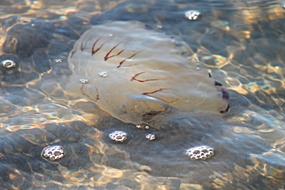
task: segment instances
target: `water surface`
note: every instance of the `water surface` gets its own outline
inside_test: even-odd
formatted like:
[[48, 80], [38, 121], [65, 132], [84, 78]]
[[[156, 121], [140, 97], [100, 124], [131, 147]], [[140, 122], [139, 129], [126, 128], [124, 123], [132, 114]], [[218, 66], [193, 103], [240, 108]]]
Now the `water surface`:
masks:
[[[285, 11], [282, 7], [285, 2], [262, 0], [258, 1], [210, 0], [197, 1], [175, 0], [122, 0], [118, 1], [104, 0], [90, 1], [45, 0], [39, 1], [25, 0], [5, 0], [0, 2], [0, 35], [1, 53], [0, 60], [11, 59], [17, 63], [17, 69], [7, 70], [1, 67], [0, 72], [1, 85], [0, 92], [0, 179], [1, 189], [172, 189], [285, 189], [285, 139], [284, 110], [285, 94], [284, 63], [285, 27], [284, 23]], [[74, 98], [65, 87], [71, 73], [67, 63], [67, 57], [75, 42], [84, 31], [95, 25], [117, 20], [124, 21], [136, 20], [145, 24], [148, 29], [163, 33], [185, 41], [189, 47], [184, 55], [189, 60], [189, 64], [195, 63], [210, 70], [230, 91], [231, 110], [225, 115], [177, 114], [160, 123], [164, 126], [163, 130], [142, 130], [111, 117], [85, 98]], [[190, 147], [204, 144], [214, 147], [216, 154], [212, 159], [205, 161], [190, 160], [184, 153]], [[59, 163], [51, 163], [41, 158], [40, 153], [46, 145], [61, 144], [67, 153]], [[108, 134], [114, 130], [124, 130], [130, 135], [129, 140], [123, 144], [115, 144], [108, 139]], [[201, 17], [195, 22], [185, 19], [184, 12], [192, 9], [201, 11]], [[145, 136], [149, 131], [158, 134], [158, 140], [153, 142], [146, 141]]]

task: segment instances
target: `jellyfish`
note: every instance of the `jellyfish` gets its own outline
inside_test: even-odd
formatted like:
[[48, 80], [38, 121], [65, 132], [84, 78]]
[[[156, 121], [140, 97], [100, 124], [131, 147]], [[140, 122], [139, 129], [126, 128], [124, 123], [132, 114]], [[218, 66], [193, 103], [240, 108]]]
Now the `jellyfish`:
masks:
[[134, 21], [113, 21], [101, 25], [97, 25], [86, 31], [75, 44], [68, 57], [68, 64], [73, 73], [65, 86], [75, 94], [83, 96], [91, 101], [95, 102], [98, 107], [112, 116], [124, 122], [134, 124], [151, 123], [158, 115], [165, 117], [169, 114], [179, 112], [199, 113], [203, 112], [220, 114], [225, 112], [229, 109], [228, 93], [225, 88], [210, 75], [206, 69], [197, 69], [197, 65], [192, 64], [187, 57], [183, 55], [177, 40], [163, 33], [148, 29], [142, 23]]

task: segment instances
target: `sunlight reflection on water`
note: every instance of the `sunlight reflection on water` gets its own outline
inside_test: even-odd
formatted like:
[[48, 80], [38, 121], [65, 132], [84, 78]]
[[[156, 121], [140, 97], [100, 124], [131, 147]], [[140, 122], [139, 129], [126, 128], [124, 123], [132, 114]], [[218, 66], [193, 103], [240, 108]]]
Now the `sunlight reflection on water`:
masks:
[[[88, 0], [73, 1], [59, 0], [5, 0], [0, 2], [0, 62], [9, 58], [19, 65], [9, 71], [0, 66], [0, 182], [3, 189], [19, 188], [26, 189], [192, 189], [284, 189], [285, 168], [284, 109], [285, 98], [284, 65], [285, 57], [283, 51], [285, 43], [284, 26], [285, 11], [280, 1], [226, 1], [220, 0], [210, 1], [206, 0], [200, 1], [169, 0], [133, 1], [97, 0], [96, 2]], [[83, 97], [77, 98], [71, 96], [64, 88], [71, 72], [68, 67], [67, 57], [75, 42], [81, 34], [95, 24], [103, 24], [109, 20], [135, 20], [145, 23], [148, 28], [172, 36], [177, 36], [188, 44], [189, 49], [184, 49], [183, 54], [190, 62], [208, 68], [230, 91], [231, 110], [224, 116], [211, 116], [200, 114], [176, 114], [158, 123], [165, 126], [164, 130], [140, 129], [112, 118], [106, 113], [101, 111], [96, 105]], [[186, 149], [204, 144], [215, 148], [215, 157], [206, 161], [190, 160], [185, 154]], [[63, 159], [54, 163], [47, 162], [41, 158], [41, 152], [44, 147], [57, 144], [62, 145], [66, 153]], [[107, 135], [115, 130], [125, 131], [128, 135], [128, 142], [121, 144], [114, 144]], [[184, 13], [188, 10], [199, 10], [201, 17], [193, 22], [186, 19]], [[157, 140], [150, 142], [145, 138], [146, 134], [157, 134]]]

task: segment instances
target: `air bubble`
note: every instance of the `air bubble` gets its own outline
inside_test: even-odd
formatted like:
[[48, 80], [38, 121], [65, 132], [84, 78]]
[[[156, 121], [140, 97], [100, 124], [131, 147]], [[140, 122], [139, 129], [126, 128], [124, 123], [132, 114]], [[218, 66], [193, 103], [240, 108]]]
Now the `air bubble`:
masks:
[[137, 123], [136, 128], [141, 129], [145, 129], [147, 130], [151, 127], [149, 125], [145, 124], [138, 124]]
[[16, 67], [16, 63], [12, 60], [6, 59], [8, 60], [4, 60], [1, 62], [3, 67], [7, 69], [11, 69]]
[[80, 83], [84, 84], [88, 84], [89, 80], [87, 79], [80, 79], [80, 81], [79, 79]]
[[210, 158], [214, 156], [214, 149], [212, 147], [205, 145], [201, 146], [198, 146], [187, 149], [185, 153], [189, 158], [190, 156], [190, 159], [195, 160], [205, 160]]
[[155, 134], [149, 133], [150, 134], [146, 134], [146, 136], [145, 136], [147, 140], [152, 141], [156, 140], [156, 135]]
[[41, 156], [45, 159], [49, 161], [57, 161], [63, 158], [64, 156], [64, 148], [62, 146], [58, 145], [51, 145], [53, 146], [48, 146], [43, 149], [41, 153]]
[[121, 143], [126, 141], [127, 139], [127, 133], [123, 131], [115, 131], [111, 133], [110, 132], [109, 137], [110, 139], [116, 142], [121, 142]]
[[198, 19], [200, 17], [201, 13], [197, 10], [190, 10], [185, 12], [185, 17], [189, 20], [194, 21]]
[[64, 61], [62, 59], [58, 58], [59, 59], [55, 59], [55, 63], [62, 63]]
[[99, 76], [103, 78], [104, 78], [108, 77], [108, 73], [105, 71], [101, 71], [103, 72], [98, 73]]

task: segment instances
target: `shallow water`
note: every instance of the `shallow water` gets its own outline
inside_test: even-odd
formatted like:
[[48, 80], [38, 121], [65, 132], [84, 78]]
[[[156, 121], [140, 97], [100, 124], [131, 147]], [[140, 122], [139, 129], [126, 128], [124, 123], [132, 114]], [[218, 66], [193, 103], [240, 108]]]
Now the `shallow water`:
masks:
[[[285, 119], [284, 110], [285, 81], [284, 60], [285, 30], [284, 20], [285, 16], [284, 1], [242, 1], [204, 0], [199, 2], [182, 0], [119, 1], [105, 0], [58, 1], [5, 0], [0, 2], [0, 35], [1, 53], [0, 60], [13, 59], [18, 67], [9, 70], [0, 67], [1, 86], [0, 91], [0, 178], [1, 189], [182, 189], [285, 189]], [[126, 124], [110, 116], [99, 109], [96, 104], [83, 97], [73, 97], [65, 87], [71, 73], [67, 63], [67, 57], [78, 37], [93, 25], [102, 24], [111, 20], [135, 20], [146, 24], [147, 28], [178, 38], [186, 42], [190, 48], [183, 54], [189, 61], [211, 70], [212, 74], [230, 90], [230, 111], [224, 115], [182, 114], [180, 113], [158, 123], [164, 126], [162, 130], [148, 129], [138, 129], [130, 124]], [[215, 157], [205, 161], [190, 160], [185, 154], [185, 150], [193, 146], [204, 144], [215, 148]], [[63, 159], [54, 163], [45, 160], [40, 156], [43, 147], [54, 144], [62, 145], [66, 153]], [[123, 130], [129, 134], [128, 142], [121, 144], [113, 143], [107, 135], [114, 130]], [[184, 15], [185, 11], [193, 9], [201, 11], [201, 17], [196, 21], [187, 20]], [[150, 142], [145, 139], [145, 134], [151, 132], [157, 134], [158, 139]]]

